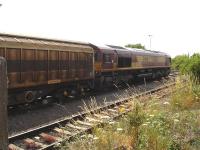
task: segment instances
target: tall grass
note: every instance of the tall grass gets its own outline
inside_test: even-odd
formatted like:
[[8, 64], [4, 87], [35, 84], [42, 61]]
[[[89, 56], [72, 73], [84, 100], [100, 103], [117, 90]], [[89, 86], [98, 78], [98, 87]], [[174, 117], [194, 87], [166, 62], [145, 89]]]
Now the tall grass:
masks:
[[[196, 83], [196, 79], [190, 79], [185, 83], [180, 82], [180, 79], [179, 79], [174, 90], [175, 92], [172, 93], [170, 102], [172, 109], [181, 109], [181, 110], [194, 108], [195, 107], [199, 108], [200, 96], [200, 85], [197, 81]], [[176, 90], [177, 89], [179, 90]]]
[[[75, 149], [80, 150], [92, 149], [96, 150], [125, 149], [129, 150], [133, 149], [142, 150], [196, 150], [200, 149], [200, 85], [193, 81], [192, 79], [185, 83], [181, 82], [179, 77], [175, 86], [171, 89], [172, 93], [168, 96], [164, 97], [163, 96], [161, 100], [158, 95], [151, 95], [149, 99], [151, 99], [150, 101], [140, 102], [140, 99], [134, 100], [132, 104], [132, 111], [121, 119], [108, 122], [108, 124], [102, 127], [98, 127], [93, 130], [92, 134], [86, 134], [78, 138], [76, 142], [66, 143], [63, 145], [61, 149]], [[170, 92], [169, 91], [162, 91], [164, 92]]]

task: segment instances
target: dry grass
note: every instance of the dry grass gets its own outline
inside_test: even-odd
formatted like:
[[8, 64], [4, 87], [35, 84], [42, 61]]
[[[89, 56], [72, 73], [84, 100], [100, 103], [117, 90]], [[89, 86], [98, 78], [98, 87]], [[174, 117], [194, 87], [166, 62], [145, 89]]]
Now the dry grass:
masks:
[[[143, 103], [139, 103], [140, 99], [133, 101], [132, 106], [133, 111], [128, 114], [120, 119], [116, 121], [111, 120], [108, 124], [103, 127], [98, 127], [93, 130], [92, 134], [86, 134], [81, 137], [78, 137], [75, 142], [67, 143], [63, 144], [60, 149], [78, 149], [85, 150], [92, 149], [96, 150], [125, 149], [129, 150], [133, 149], [142, 150], [196, 150], [200, 149], [200, 86], [194, 82], [190, 81], [183, 85], [178, 78], [176, 86], [170, 89], [171, 91], [175, 91], [166, 97], [162, 97], [162, 101], [160, 98], [162, 96], [156, 95], [152, 95], [147, 98], [152, 99], [148, 101], [143, 99]], [[89, 109], [87, 106], [85, 110]], [[168, 93], [169, 91], [163, 91]]]

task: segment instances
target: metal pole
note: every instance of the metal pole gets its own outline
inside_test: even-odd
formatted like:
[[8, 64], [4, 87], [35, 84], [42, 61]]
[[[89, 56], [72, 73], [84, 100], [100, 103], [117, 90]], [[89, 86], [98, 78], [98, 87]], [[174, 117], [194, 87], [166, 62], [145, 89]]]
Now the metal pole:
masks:
[[152, 35], [147, 35], [149, 36], [150, 44], [150, 51], [151, 49], [151, 41]]
[[8, 148], [8, 137], [7, 120], [7, 73], [6, 60], [2, 57], [0, 57], [0, 150], [7, 150]]

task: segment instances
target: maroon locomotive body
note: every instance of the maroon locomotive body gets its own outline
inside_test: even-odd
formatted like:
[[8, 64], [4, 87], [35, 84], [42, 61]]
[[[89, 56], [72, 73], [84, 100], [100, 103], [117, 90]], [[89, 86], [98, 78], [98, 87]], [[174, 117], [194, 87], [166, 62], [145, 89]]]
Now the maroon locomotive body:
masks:
[[102, 86], [106, 84], [112, 84], [119, 83], [119, 81], [127, 82], [136, 78], [154, 78], [163, 77], [167, 76], [170, 72], [170, 66], [171, 60], [170, 56], [164, 53], [159, 52], [155, 51], [151, 51], [139, 49], [126, 48], [118, 46], [109, 45], [105, 46], [101, 46], [93, 45], [93, 46], [95, 53], [95, 80], [98, 85], [98, 86]]

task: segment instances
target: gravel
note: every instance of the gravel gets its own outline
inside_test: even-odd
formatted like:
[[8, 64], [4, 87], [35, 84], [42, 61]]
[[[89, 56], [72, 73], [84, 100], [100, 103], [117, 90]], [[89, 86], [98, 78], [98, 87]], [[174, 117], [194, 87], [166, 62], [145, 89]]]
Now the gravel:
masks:
[[163, 84], [167, 80], [161, 80], [159, 81], [150, 81], [145, 84], [138, 84], [131, 90], [128, 88], [116, 89], [114, 90], [106, 89], [105, 88], [103, 92], [98, 92], [98, 93], [86, 98], [78, 99], [70, 98], [72, 99], [67, 99], [62, 105], [57, 103], [54, 103], [46, 105], [40, 105], [38, 108], [38, 105], [32, 106], [29, 108], [25, 108], [21, 107], [11, 111], [8, 116], [8, 126], [9, 136], [19, 133], [23, 131], [43, 125], [58, 119], [76, 114], [79, 112], [83, 111], [82, 109], [84, 106], [84, 102], [88, 105], [89, 105], [91, 101], [91, 97], [95, 97], [96, 101], [99, 105], [103, 104], [106, 99], [106, 102], [110, 102], [114, 101], [118, 99], [116, 95], [121, 95], [119, 96], [127, 97], [128, 93], [132, 95], [134, 89], [138, 91], [142, 91], [152, 89], [158, 86]]

